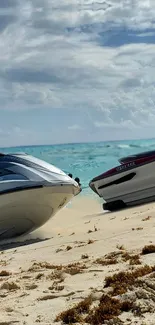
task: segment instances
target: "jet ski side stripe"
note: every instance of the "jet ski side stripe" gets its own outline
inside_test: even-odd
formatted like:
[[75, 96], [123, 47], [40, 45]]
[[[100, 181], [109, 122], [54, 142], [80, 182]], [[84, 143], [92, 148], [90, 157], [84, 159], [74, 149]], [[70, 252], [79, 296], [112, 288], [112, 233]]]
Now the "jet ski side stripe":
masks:
[[0, 192], [0, 195], [13, 193], [14, 192], [23, 191], [35, 189], [43, 188], [43, 185], [34, 185], [36, 186], [22, 187], [18, 187], [11, 189], [4, 190]]
[[109, 186], [114, 185], [120, 184], [122, 183], [130, 180], [133, 179], [136, 174], [134, 171], [133, 173], [131, 173], [120, 178], [109, 183], [98, 187], [98, 191], [100, 189], [102, 189]]

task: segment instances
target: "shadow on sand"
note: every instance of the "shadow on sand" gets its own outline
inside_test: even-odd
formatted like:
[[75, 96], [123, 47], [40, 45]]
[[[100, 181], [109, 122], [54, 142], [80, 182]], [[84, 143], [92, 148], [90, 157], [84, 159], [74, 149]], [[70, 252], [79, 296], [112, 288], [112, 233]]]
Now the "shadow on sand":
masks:
[[31, 245], [37, 243], [46, 241], [52, 238], [25, 238], [17, 237], [15, 238], [5, 240], [1, 240], [0, 243], [0, 251], [4, 251], [6, 250], [15, 248], [24, 246]]
[[142, 207], [146, 207], [150, 205], [151, 203], [154, 204], [155, 202], [154, 200], [150, 200], [149, 202], [147, 199], [147, 202], [143, 202], [138, 204], [133, 204], [129, 206], [124, 207], [122, 208], [114, 210], [116, 211], [103, 210], [103, 212], [95, 214], [87, 215], [84, 216], [84, 218], [88, 218], [99, 217], [103, 216], [105, 217], [110, 214], [111, 215], [124, 211], [130, 211], [132, 212], [134, 208], [136, 209], [140, 209]]
[[105, 216], [105, 215], [115, 213], [113, 212], [108, 211], [104, 211], [100, 213], [96, 213], [87, 215], [84, 216], [84, 220], [85, 218], [88, 219], [86, 218], [91, 218]]

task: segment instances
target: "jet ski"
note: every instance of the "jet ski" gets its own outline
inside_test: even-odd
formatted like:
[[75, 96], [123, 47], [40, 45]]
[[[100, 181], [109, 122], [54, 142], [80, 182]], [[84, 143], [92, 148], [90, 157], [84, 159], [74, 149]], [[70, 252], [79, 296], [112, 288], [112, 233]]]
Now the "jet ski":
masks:
[[62, 171], [54, 166], [37, 158], [24, 153], [10, 154], [5, 154], [1, 153], [0, 156], [0, 239], [3, 239], [21, 235], [32, 231], [44, 224], [69, 202], [72, 198], [80, 192], [80, 188], [76, 181], [72, 179]]
[[133, 206], [146, 203], [151, 202], [155, 200], [155, 151], [147, 151], [149, 152], [144, 152], [119, 159], [119, 165], [92, 179], [89, 184], [90, 188], [100, 197], [104, 199], [103, 209], [111, 211], [119, 210], [128, 206]]

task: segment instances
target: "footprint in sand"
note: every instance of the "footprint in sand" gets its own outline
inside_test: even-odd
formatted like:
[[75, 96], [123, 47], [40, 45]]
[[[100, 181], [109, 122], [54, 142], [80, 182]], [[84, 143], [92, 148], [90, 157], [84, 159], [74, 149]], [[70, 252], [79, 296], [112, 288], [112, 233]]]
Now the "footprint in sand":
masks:
[[0, 272], [0, 276], [2, 277], [5, 276], [3, 277], [8, 276], [12, 275], [12, 273], [6, 270], [3, 270]]
[[31, 275], [24, 275], [23, 274], [22, 279], [28, 279], [32, 278]]
[[17, 283], [13, 282], [5, 282], [1, 285], [1, 289], [5, 289], [9, 291], [17, 290], [21, 288], [20, 287]]
[[30, 290], [31, 290], [35, 289], [39, 286], [33, 283], [31, 284], [29, 284], [25, 286], [25, 289]]
[[68, 251], [72, 249], [73, 247], [69, 245], [66, 247], [66, 251]]
[[9, 313], [10, 313], [14, 311], [14, 309], [10, 307], [6, 307], [5, 311]]
[[60, 248], [58, 248], [58, 250], [57, 248], [55, 252], [58, 253], [64, 250]]
[[70, 236], [75, 235], [75, 232], [74, 232], [70, 234]]
[[75, 292], [71, 292], [66, 294], [60, 295], [56, 295], [52, 294], [51, 296], [51, 294], [44, 296], [41, 297], [36, 300], [40, 301], [44, 301], [58, 298], [63, 297], [67, 297], [71, 296], [75, 294]]

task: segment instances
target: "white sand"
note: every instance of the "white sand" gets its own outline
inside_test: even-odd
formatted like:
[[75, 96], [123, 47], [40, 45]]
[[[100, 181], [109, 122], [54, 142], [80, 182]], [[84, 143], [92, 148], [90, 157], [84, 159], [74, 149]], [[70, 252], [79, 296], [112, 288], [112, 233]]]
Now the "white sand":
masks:
[[[35, 232], [27, 236], [14, 241], [14, 248], [4, 245], [5, 250], [1, 250], [0, 273], [3, 269], [9, 271], [11, 275], [5, 276], [0, 276], [0, 291], [1, 301], [0, 324], [27, 324], [32, 325], [38, 322], [43, 325], [50, 324], [54, 324], [54, 319], [58, 313], [65, 310], [81, 300], [92, 292], [96, 300], [105, 292], [104, 285], [105, 276], [124, 270], [130, 270], [141, 266], [131, 266], [128, 261], [126, 262], [121, 261], [114, 265], [109, 265], [105, 266], [95, 263], [95, 259], [111, 252], [119, 252], [121, 247], [127, 251], [135, 254], [140, 252], [145, 245], [155, 244], [155, 204], [151, 204], [113, 213], [103, 213], [101, 204], [97, 201], [87, 198], [78, 197], [73, 200], [72, 204], [62, 210], [44, 226]], [[144, 288], [139, 300], [137, 294], [136, 299], [138, 303], [146, 307], [142, 316], [135, 316], [132, 312], [124, 313], [119, 317], [123, 322], [123, 324], [139, 324], [155, 325], [155, 276], [151, 281], [152, 289]], [[64, 268], [59, 272], [48, 268], [48, 265], [43, 264], [30, 270], [34, 262], [38, 263], [45, 262], [56, 265], [65, 265], [72, 263], [79, 262], [86, 265], [87, 268], [74, 275], [70, 275]], [[155, 265], [155, 253], [140, 256], [141, 264]], [[41, 273], [40, 278], [36, 279], [37, 275]], [[21, 245], [26, 240], [27, 245]], [[149, 306], [154, 306], [150, 311]], [[59, 283], [53, 283], [59, 279]], [[115, 322], [107, 324], [117, 324]]]

